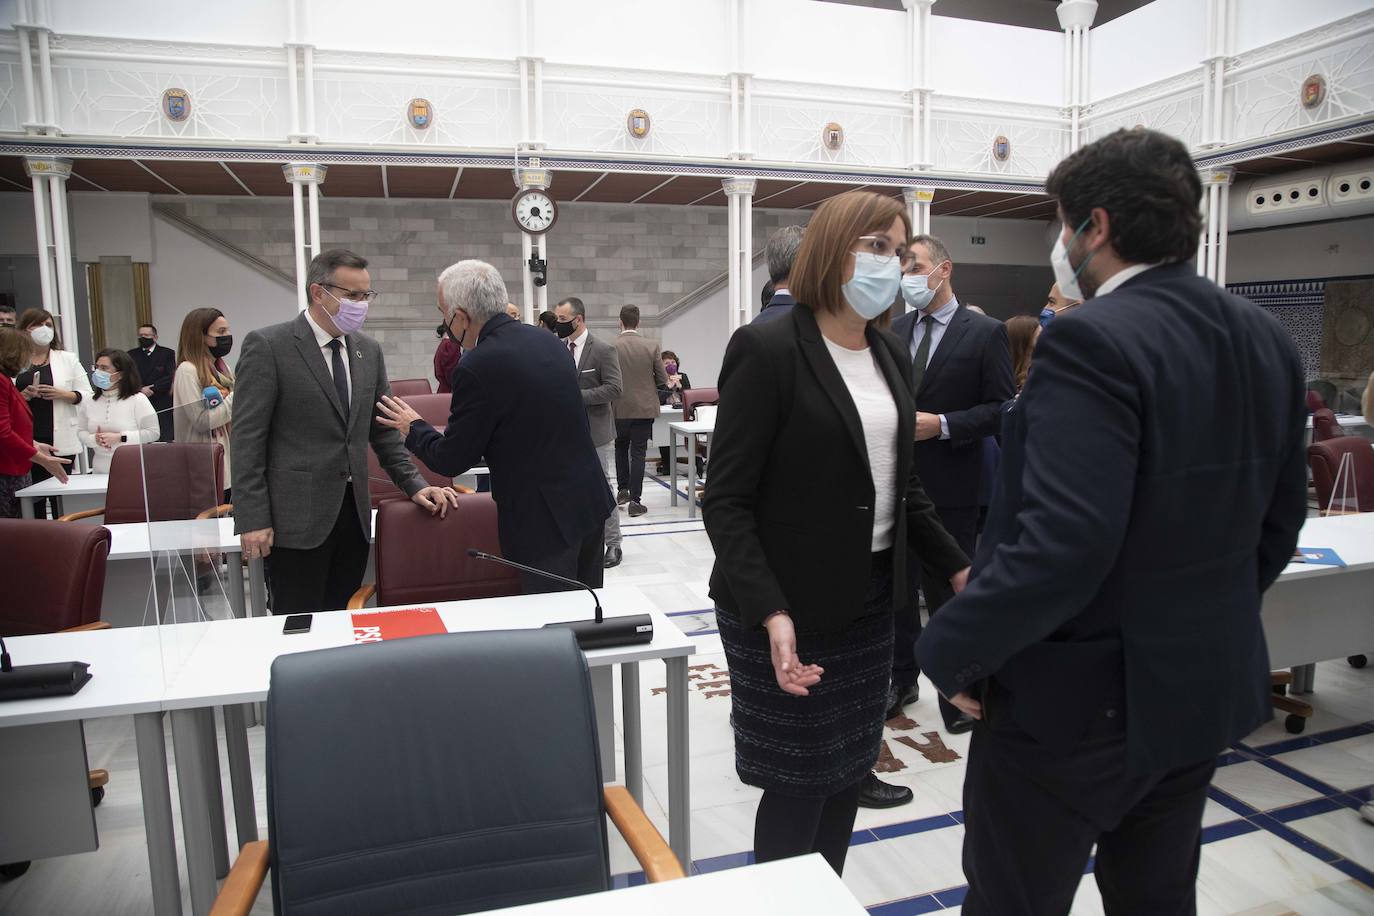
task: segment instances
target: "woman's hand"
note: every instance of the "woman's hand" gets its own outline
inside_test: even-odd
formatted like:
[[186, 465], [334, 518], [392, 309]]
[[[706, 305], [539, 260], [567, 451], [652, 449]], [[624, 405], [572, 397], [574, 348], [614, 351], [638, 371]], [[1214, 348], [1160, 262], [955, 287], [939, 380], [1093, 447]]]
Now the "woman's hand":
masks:
[[803, 664], [797, 656], [795, 630], [789, 615], [785, 611], [771, 615], [765, 622], [769, 637], [772, 662], [779, 687], [785, 692], [797, 696], [809, 696], [809, 688], [819, 682], [824, 671], [820, 666]]
[[70, 390], [64, 389], [51, 385], [38, 385], [36, 388], [38, 397], [47, 400], [62, 400], [71, 403], [76, 403], [77, 399], [76, 393]]
[[376, 419], [379, 424], [398, 430], [403, 439], [408, 437], [412, 423], [421, 419], [420, 415], [403, 400], [395, 397], [383, 396], [382, 400], [376, 404], [379, 414]]
[[111, 449], [117, 446], [120, 441], [120, 434], [109, 432], [97, 432], [94, 437], [97, 444], [102, 448]]
[[64, 466], [70, 464], [70, 459], [57, 456], [52, 453], [52, 446], [42, 443], [33, 443], [36, 450], [31, 459], [32, 463], [46, 470], [52, 477], [65, 484], [68, 479]]
[[681, 378], [680, 374], [675, 374], [668, 376], [668, 387], [671, 389], [679, 389], [681, 386]]
[[954, 574], [948, 579], [954, 594], [958, 594], [964, 590], [967, 586], [970, 571], [970, 567], [965, 567]]

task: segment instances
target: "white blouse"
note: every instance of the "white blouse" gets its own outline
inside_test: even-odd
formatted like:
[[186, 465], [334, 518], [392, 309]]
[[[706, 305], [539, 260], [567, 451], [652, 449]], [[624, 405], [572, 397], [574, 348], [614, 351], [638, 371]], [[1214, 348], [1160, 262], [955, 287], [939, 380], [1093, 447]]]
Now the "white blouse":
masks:
[[892, 547], [897, 500], [896, 460], [898, 425], [897, 407], [891, 391], [877, 364], [870, 347], [857, 351], [844, 348], [822, 337], [828, 350], [840, 373], [861, 420], [874, 488], [874, 522], [871, 550], [877, 552]]
[[[107, 475], [116, 448], [124, 444], [157, 442], [161, 434], [158, 419], [149, 399], [140, 392], [131, 397], [122, 399], [110, 391], [106, 391], [98, 398], [85, 398], [78, 407], [79, 426], [77, 434], [82, 445], [94, 449], [93, 471]], [[124, 437], [124, 441], [115, 443], [111, 448], [98, 445], [95, 437], [98, 432], [116, 433]]]

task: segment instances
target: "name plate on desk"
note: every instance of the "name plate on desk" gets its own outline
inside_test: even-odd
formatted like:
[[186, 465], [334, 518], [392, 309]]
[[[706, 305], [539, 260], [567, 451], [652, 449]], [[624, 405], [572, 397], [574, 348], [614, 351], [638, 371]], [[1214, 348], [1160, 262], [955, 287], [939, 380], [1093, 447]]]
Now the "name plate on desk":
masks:
[[1317, 566], [1326, 566], [1345, 567], [1345, 563], [1334, 549], [1328, 548], [1301, 547], [1297, 549], [1291, 562]]
[[442, 634], [448, 632], [436, 608], [428, 607], [396, 610], [366, 611], [353, 612], [352, 617], [355, 644], [375, 643], [387, 640], [426, 635]]

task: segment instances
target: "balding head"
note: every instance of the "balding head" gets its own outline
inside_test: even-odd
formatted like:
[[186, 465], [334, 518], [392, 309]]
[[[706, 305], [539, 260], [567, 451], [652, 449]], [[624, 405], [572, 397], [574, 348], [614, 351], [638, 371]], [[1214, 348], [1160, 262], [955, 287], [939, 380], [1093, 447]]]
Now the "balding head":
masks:
[[1047, 300], [1046, 305], [1057, 313], [1061, 311], [1081, 304], [1082, 300], [1071, 299], [1063, 294], [1057, 282], [1051, 287]]

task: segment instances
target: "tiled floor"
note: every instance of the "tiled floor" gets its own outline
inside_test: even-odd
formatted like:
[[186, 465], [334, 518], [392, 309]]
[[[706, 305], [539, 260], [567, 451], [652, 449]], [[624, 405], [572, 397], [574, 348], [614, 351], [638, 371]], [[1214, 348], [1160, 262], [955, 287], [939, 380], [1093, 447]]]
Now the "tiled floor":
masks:
[[[1222, 758], [1204, 817], [1204, 844], [1197, 899], [1199, 914], [1336, 916], [1374, 912], [1374, 826], [1361, 820], [1355, 808], [1374, 791], [1374, 666], [1357, 671], [1340, 661], [1319, 665], [1312, 702], [1317, 711], [1306, 734], [1295, 739], [1273, 721]], [[915, 801], [900, 808], [859, 813], [844, 880], [870, 912], [887, 916], [959, 910], [965, 888], [960, 862], [962, 787], [968, 737], [943, 735], [928, 682], [919, 701], [907, 709], [911, 724], [887, 728], [884, 737], [894, 761], [884, 778], [913, 788]], [[95, 853], [35, 862], [28, 875], [0, 887], [0, 914], [144, 914], [150, 910], [132, 721], [123, 719], [92, 723], [87, 730], [90, 765], [111, 769], [111, 784], [104, 804], [96, 811], [102, 847]], [[648, 481], [644, 498], [650, 513], [624, 522], [624, 563], [608, 573], [607, 582], [633, 584], [699, 643], [694, 665], [716, 665], [702, 675], [726, 669], [706, 590], [713, 554], [699, 518], [687, 519], [684, 502], [670, 510], [666, 485]], [[703, 689], [690, 695], [693, 853], [697, 872], [736, 867], [749, 861], [757, 793], [735, 778], [728, 697]], [[646, 664], [641, 673], [647, 812], [666, 834], [667, 780], [663, 704], [663, 667]], [[249, 730], [260, 824], [266, 825], [262, 728]], [[618, 884], [642, 881], [632, 856], [612, 831], [611, 865]], [[1102, 904], [1091, 875], [1086, 875], [1072, 909], [1073, 914], [1102, 914]], [[270, 894], [262, 894], [254, 913], [270, 914]]]

